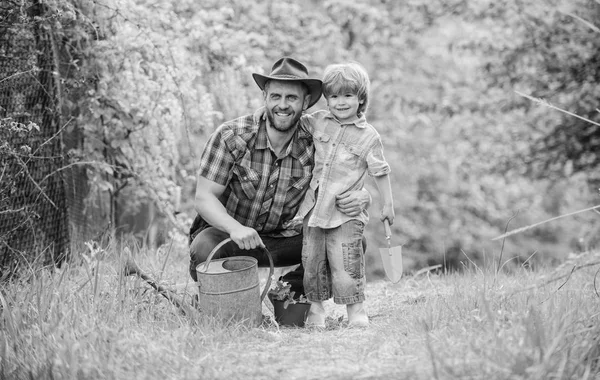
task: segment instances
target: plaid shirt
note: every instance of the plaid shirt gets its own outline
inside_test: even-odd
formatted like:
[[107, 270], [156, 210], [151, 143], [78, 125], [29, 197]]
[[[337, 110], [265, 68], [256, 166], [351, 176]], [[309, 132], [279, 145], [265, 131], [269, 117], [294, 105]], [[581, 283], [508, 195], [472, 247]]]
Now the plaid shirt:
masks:
[[[265, 120], [255, 120], [251, 114], [222, 124], [211, 136], [203, 151], [198, 174], [210, 180], [226, 187], [219, 199], [231, 216], [243, 225], [256, 229], [259, 233], [275, 237], [298, 235], [299, 231], [284, 229], [284, 224], [294, 217], [311, 181], [314, 162], [314, 149], [312, 136], [300, 123], [283, 157], [277, 158], [271, 147], [267, 134]], [[190, 233], [190, 243], [202, 229], [210, 226], [198, 215], [191, 226]]]

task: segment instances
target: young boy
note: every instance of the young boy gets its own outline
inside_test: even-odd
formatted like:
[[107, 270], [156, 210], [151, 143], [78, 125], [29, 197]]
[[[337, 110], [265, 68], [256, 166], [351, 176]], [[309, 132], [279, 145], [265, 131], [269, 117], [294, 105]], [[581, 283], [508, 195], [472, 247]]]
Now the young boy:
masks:
[[390, 168], [384, 158], [381, 138], [377, 131], [365, 119], [369, 96], [370, 81], [363, 67], [355, 63], [329, 65], [325, 71], [323, 81], [323, 94], [327, 100], [328, 111], [318, 111], [301, 119], [313, 132], [315, 151], [315, 164], [309, 189], [296, 217], [304, 217], [302, 262], [305, 270], [304, 285], [306, 296], [312, 303], [306, 322], [306, 326], [325, 327], [325, 311], [322, 303], [333, 296], [334, 303], [347, 305], [349, 325], [353, 327], [368, 327], [369, 321], [363, 303], [365, 299], [365, 259], [362, 244], [364, 228], [369, 218], [366, 210], [350, 217], [336, 209], [336, 199], [353, 190], [362, 189], [367, 174], [375, 178], [382, 204], [381, 220], [388, 220], [392, 225], [395, 217], [389, 174]]

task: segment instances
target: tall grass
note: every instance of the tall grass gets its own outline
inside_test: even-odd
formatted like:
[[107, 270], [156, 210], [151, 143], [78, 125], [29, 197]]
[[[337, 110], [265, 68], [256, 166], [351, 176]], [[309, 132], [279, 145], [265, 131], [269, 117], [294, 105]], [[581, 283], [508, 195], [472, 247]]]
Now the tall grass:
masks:
[[503, 276], [497, 288], [487, 287], [485, 276], [477, 281], [472, 274], [454, 275], [445, 280], [446, 294], [435, 298], [424, 312], [423, 329], [429, 340], [428, 350], [443, 378], [569, 379], [595, 378], [592, 373], [598, 374], [599, 338], [600, 334], [599, 315], [599, 300], [584, 278], [591, 278], [583, 275], [557, 292], [556, 287], [545, 289], [535, 288], [527, 292], [519, 292], [520, 288], [535, 285], [535, 275], [526, 272]]
[[[367, 305], [372, 324], [367, 330], [348, 329], [343, 306], [327, 304], [328, 328], [324, 331], [280, 327], [271, 322], [257, 328], [248, 328], [241, 324], [224, 324], [203, 316], [186, 316], [140, 279], [122, 276], [123, 256], [116, 244], [103, 248], [90, 244], [79, 260], [61, 268], [40, 268], [0, 286], [0, 378], [73, 379], [247, 379], [294, 378], [461, 379], [592, 379], [600, 377], [600, 302], [594, 284], [597, 266], [584, 266], [555, 282], [553, 278], [573, 270], [567, 266], [561, 269], [541, 268], [535, 272], [516, 266], [509, 272], [469, 265], [460, 273], [407, 275], [398, 285], [372, 280], [367, 287]], [[129, 243], [137, 262], [161, 284], [176, 291], [188, 302], [195, 290], [187, 272], [187, 251], [184, 245], [174, 244], [155, 252]], [[586, 257], [598, 261], [598, 253], [588, 253]]]

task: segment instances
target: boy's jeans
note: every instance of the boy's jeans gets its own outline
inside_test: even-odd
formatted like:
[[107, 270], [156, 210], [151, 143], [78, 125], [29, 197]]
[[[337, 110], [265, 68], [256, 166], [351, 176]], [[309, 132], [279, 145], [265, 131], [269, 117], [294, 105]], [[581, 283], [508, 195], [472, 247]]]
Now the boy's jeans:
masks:
[[365, 301], [364, 289], [366, 281], [365, 274], [365, 257], [363, 247], [363, 240], [364, 224], [356, 220], [349, 221], [336, 228], [326, 229], [306, 226], [307, 216], [303, 231], [303, 240], [302, 261], [304, 268], [304, 288], [307, 298], [312, 301], [323, 301], [333, 297], [336, 304], [351, 304]]

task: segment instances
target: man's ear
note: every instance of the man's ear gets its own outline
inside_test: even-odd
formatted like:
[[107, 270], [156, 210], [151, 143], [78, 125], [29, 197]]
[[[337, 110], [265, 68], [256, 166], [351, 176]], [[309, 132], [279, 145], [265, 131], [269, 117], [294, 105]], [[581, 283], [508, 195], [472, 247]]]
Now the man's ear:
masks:
[[309, 103], [310, 105], [311, 95], [309, 94], [305, 96], [303, 106], [303, 111], [306, 111], [308, 108]]

